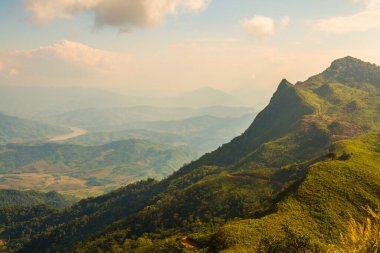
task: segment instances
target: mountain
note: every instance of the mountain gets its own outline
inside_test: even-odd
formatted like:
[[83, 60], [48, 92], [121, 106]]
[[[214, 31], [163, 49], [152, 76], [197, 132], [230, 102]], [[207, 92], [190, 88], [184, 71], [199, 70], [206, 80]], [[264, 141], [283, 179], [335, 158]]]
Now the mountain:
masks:
[[47, 205], [53, 207], [60, 208], [67, 207], [74, 203], [74, 198], [69, 198], [58, 193], [53, 191], [51, 192], [45, 193], [33, 191], [28, 191], [6, 190], [0, 190], [0, 209], [5, 206], [6, 207], [13, 206], [24, 207], [42, 205]]
[[92, 132], [107, 131], [114, 131], [135, 128], [137, 123], [145, 123], [145, 125], [155, 121], [176, 121], [188, 119], [194, 117], [204, 116], [223, 117], [239, 117], [252, 112], [254, 109], [246, 107], [229, 107], [219, 106], [194, 109], [196, 108], [166, 107], [136, 106], [137, 107], [113, 108], [96, 108], [77, 110], [44, 118], [47, 121], [55, 124], [59, 124], [80, 127], [88, 130]]
[[52, 136], [62, 134], [69, 132], [69, 130], [65, 128], [41, 123], [34, 121], [22, 119], [16, 117], [10, 116], [0, 113], [0, 143], [15, 142], [21, 142], [46, 139]]
[[197, 108], [219, 106], [229, 106], [234, 107], [239, 106], [243, 106], [243, 103], [233, 96], [223, 91], [208, 87], [203, 87], [198, 89], [184, 93], [176, 97], [167, 99], [166, 102], [168, 106], [185, 107], [193, 107]]
[[317, 76], [317, 78], [323, 78], [323, 77], [331, 82], [332, 81], [340, 82], [355, 88], [364, 89], [368, 88], [373, 89], [372, 85], [378, 88], [380, 87], [380, 73], [379, 68], [375, 64], [365, 63], [358, 59], [349, 56], [344, 58], [334, 61], [330, 67], [320, 75]]
[[229, 141], [237, 135], [241, 134], [252, 122], [253, 112], [239, 117], [228, 117], [224, 118], [209, 116], [202, 116], [189, 118], [184, 120], [172, 121], [134, 122], [122, 127], [126, 130], [107, 132], [93, 132], [77, 138], [70, 139], [66, 142], [88, 146], [95, 145], [100, 145], [115, 141], [130, 139], [143, 139], [155, 142], [176, 146], [185, 147], [201, 155], [205, 153], [216, 149], [221, 145]]
[[4, 113], [25, 118], [38, 119], [61, 114], [72, 111], [88, 109], [124, 108], [127, 107], [175, 107], [198, 108], [205, 107], [244, 107], [244, 105], [236, 98], [229, 94], [219, 90], [210, 88], [203, 88], [188, 92], [175, 96], [162, 98], [142, 97], [144, 96], [137, 97], [120, 94], [100, 89], [80, 88], [70, 87], [72, 88], [57, 88], [12, 86], [0, 85], [0, 108]]
[[147, 141], [146, 140], [130, 140], [114, 142], [99, 146], [93, 146], [87, 147], [79, 145], [50, 143], [37, 145], [11, 144], [0, 146], [0, 188], [21, 190], [56, 191], [78, 197], [98, 195], [132, 182], [147, 178], [162, 178], [169, 175], [184, 164], [192, 160], [193, 155], [184, 149], [172, 147]]
[[[99, 197], [83, 200], [69, 209], [50, 213], [38, 218], [38, 222], [16, 222], [2, 231], [0, 239], [12, 238], [7, 244], [8, 249], [18, 252], [217, 252], [327, 252], [332, 243], [340, 247], [340, 233], [349, 233], [350, 216], [360, 221], [368, 217], [367, 206], [376, 209], [380, 206], [380, 173], [380, 93], [376, 76], [380, 68], [350, 57], [335, 61], [326, 71], [294, 86], [286, 80], [281, 81], [268, 106], [256, 116], [252, 124], [243, 134], [216, 150], [187, 165], [161, 181], [149, 180], [141, 181]], [[365, 77], [355, 72], [357, 68], [365, 72]]]
[[[276, 234], [280, 240], [286, 241], [285, 236], [290, 236], [286, 229], [291, 229], [292, 236], [306, 239], [312, 241], [306, 250], [313, 252], [335, 252], [326, 250], [330, 244], [336, 243], [342, 235], [349, 233], [349, 222], [352, 217], [360, 221], [364, 220], [366, 216], [371, 216], [366, 211], [366, 207], [378, 208], [380, 204], [379, 183], [380, 176], [379, 172], [380, 164], [380, 132], [362, 135], [353, 139], [335, 142], [329, 149], [334, 156], [329, 155], [314, 163], [308, 167], [306, 176], [299, 185], [280, 200], [274, 207], [270, 214], [258, 219], [252, 219], [232, 222], [222, 228], [213, 235], [213, 239], [209, 243], [208, 247], [218, 251], [229, 249], [233, 252], [241, 250], [254, 250], [260, 242], [260, 238]], [[343, 249], [337, 252], [355, 252]], [[267, 245], [263, 250], [270, 249]], [[363, 250], [362, 252], [371, 252]]]
[[74, 88], [55, 88], [33, 87], [3, 86], [0, 85], [0, 107], [4, 113], [27, 118], [35, 118], [49, 115], [53, 115], [79, 109], [90, 108], [119, 107], [135, 105], [137, 99], [98, 89]]

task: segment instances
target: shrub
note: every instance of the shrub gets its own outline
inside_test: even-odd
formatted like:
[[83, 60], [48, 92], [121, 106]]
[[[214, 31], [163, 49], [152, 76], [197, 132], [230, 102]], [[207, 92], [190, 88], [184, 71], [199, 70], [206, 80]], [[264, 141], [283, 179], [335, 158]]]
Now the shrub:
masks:
[[362, 223], [359, 222], [351, 218], [349, 222], [348, 230], [347, 234], [341, 236], [340, 245], [336, 245], [330, 246], [328, 252], [331, 253], [375, 253], [380, 252], [380, 214], [375, 212], [368, 208], [369, 217]]

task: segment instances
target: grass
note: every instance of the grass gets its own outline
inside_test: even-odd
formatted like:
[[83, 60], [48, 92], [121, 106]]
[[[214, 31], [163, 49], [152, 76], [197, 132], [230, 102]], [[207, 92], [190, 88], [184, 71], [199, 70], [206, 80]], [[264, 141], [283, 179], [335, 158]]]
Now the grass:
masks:
[[[220, 250], [228, 250], [225, 252], [248, 252], [256, 250], [263, 235], [273, 235], [284, 236], [283, 226], [286, 226], [302, 235], [307, 235], [312, 242], [324, 248], [331, 244], [339, 243], [341, 234], [353, 233], [352, 230], [359, 229], [358, 225], [351, 224], [347, 227], [347, 221], [351, 219], [362, 220], [366, 217], [367, 212], [363, 207], [367, 206], [374, 207], [380, 207], [380, 170], [380, 133], [372, 133], [352, 140], [341, 141], [332, 145], [332, 150], [337, 153], [338, 159], [343, 154], [352, 154], [349, 160], [331, 160], [319, 162], [309, 167], [309, 172], [306, 178], [294, 193], [277, 204], [276, 212], [259, 219], [237, 221], [229, 223], [216, 232], [210, 242], [210, 248]], [[370, 228], [368, 224], [363, 227]]]

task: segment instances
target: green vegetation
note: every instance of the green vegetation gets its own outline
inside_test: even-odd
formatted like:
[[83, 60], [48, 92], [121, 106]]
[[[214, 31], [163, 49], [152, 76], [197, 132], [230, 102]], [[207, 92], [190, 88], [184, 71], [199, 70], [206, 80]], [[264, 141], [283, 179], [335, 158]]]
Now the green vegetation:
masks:
[[[367, 229], [370, 223], [366, 222], [368, 214], [367, 207], [374, 211], [380, 209], [380, 100], [377, 79], [380, 68], [351, 58], [344, 58], [333, 63], [331, 67], [321, 74], [295, 86], [283, 80], [267, 107], [259, 114], [246, 132], [229, 143], [191, 163], [161, 181], [149, 180], [139, 182], [98, 197], [83, 200], [69, 209], [55, 211], [26, 222], [16, 220], [13, 226], [7, 226], [0, 235], [2, 239], [13, 238], [5, 245], [10, 252], [136, 252], [329, 252], [370, 248], [378, 242], [378, 229]], [[102, 182], [92, 178], [90, 184], [95, 185]], [[50, 156], [58, 162], [62, 156]], [[70, 150], [79, 151], [77, 146], [70, 146]], [[362, 240], [352, 240], [353, 233]], [[355, 69], [359, 69], [367, 75], [356, 73]], [[109, 157], [117, 160], [117, 154]], [[84, 153], [82, 157], [91, 158]]]
[[62, 195], [56, 192], [51, 192], [45, 193], [33, 191], [27, 191], [5, 190], [0, 190], [0, 206], [28, 206], [47, 205], [58, 208], [67, 207], [74, 203], [76, 199]]
[[49, 143], [35, 146], [19, 144], [9, 144], [1, 148], [0, 157], [0, 186], [19, 190], [32, 189], [40, 191], [56, 191], [80, 197], [98, 195], [110, 190], [120, 187], [128, 183], [137, 181], [146, 178], [162, 178], [169, 175], [185, 163], [190, 161], [194, 157], [183, 149], [170, 147], [141, 140], [127, 140], [96, 146], [87, 147], [78, 145]]
[[17, 118], [0, 113], [0, 143], [15, 142], [22, 142], [39, 140], [43, 140], [55, 135], [64, 134], [70, 131], [64, 128], [45, 124], [38, 123], [34, 121], [22, 119]]

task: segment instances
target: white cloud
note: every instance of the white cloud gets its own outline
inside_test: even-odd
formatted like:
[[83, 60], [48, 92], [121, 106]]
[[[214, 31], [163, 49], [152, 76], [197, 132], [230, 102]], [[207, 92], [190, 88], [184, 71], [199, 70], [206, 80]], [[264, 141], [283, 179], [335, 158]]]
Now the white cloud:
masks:
[[283, 16], [281, 20], [279, 26], [281, 29], [285, 29], [287, 26], [288, 28], [288, 26], [290, 22], [290, 17], [288, 16]]
[[275, 22], [272, 18], [264, 16], [254, 16], [253, 18], [244, 20], [242, 23], [243, 27], [250, 36], [256, 38], [262, 38], [269, 37], [274, 35], [278, 29], [284, 29], [288, 26], [290, 22], [290, 18], [287, 16], [282, 17], [278, 25], [278, 27]]
[[77, 14], [89, 12], [94, 14], [95, 18], [95, 24], [98, 26], [112, 26], [117, 27], [123, 31], [127, 31], [134, 27], [149, 27], [157, 25], [163, 22], [166, 16], [176, 14], [182, 12], [190, 12], [203, 11], [212, 0], [25, 0], [27, 10], [31, 12], [33, 20], [39, 24], [46, 24], [57, 18], [71, 18]]
[[[210, 38], [206, 37], [177, 42], [168, 46], [162, 47], [148, 48], [142, 52], [134, 51], [134, 55], [97, 49], [77, 42], [63, 41], [31, 50], [8, 51], [0, 51], [0, 62], [3, 62], [3, 69], [0, 73], [0, 84], [58, 87], [85, 87], [100, 88], [121, 91], [134, 95], [145, 94], [156, 96], [163, 94], [167, 95], [174, 91], [190, 90], [198, 87], [207, 86], [228, 90], [236, 89], [241, 96], [247, 97], [249, 101], [261, 100], [272, 94], [280, 80], [285, 77], [294, 82], [305, 79], [313, 74], [318, 73], [333, 60], [342, 56], [351, 55], [365, 60], [379, 63], [380, 51], [375, 47], [371, 49], [355, 44], [350, 48], [343, 49], [341, 45], [337, 45], [329, 50], [319, 48], [317, 43], [307, 40], [294, 45], [297, 50], [291, 50], [287, 47], [271, 47], [265, 43], [252, 43], [248, 40], [231, 38]], [[16, 70], [19, 74], [11, 77], [9, 75], [12, 69]]]
[[74, 64], [105, 69], [109, 68], [111, 63], [118, 62], [122, 59], [127, 59], [127, 55], [122, 55], [118, 53], [111, 52], [98, 49], [90, 47], [81, 43], [65, 40], [64, 40], [57, 43], [35, 49], [29, 50], [22, 50], [16, 51], [11, 54], [18, 56], [32, 58], [39, 58], [48, 57]]
[[275, 34], [276, 29], [274, 20], [271, 18], [263, 16], [255, 16], [251, 19], [244, 20], [242, 25], [248, 34], [253, 37], [268, 37]]
[[111, 52], [90, 47], [81, 43], [64, 40], [60, 42], [50, 45], [28, 50], [20, 50], [4, 52], [0, 53], [0, 59], [2, 62], [2, 70], [0, 73], [0, 80], [12, 77], [13, 81], [27, 85], [32, 81], [31, 85], [36, 84], [54, 86], [64, 86], [76, 81], [81, 86], [96, 86], [97, 80], [101, 80], [105, 83], [107, 82], [103, 80], [112, 80], [112, 76], [121, 74], [128, 75], [130, 68], [130, 55], [123, 53]]
[[380, 0], [354, 0], [354, 2], [360, 2], [364, 3], [364, 10], [349, 16], [338, 16], [325, 19], [315, 20], [317, 21], [312, 22], [312, 25], [316, 30], [329, 33], [334, 33], [341, 34], [355, 32], [365, 32], [376, 28], [380, 28]]

